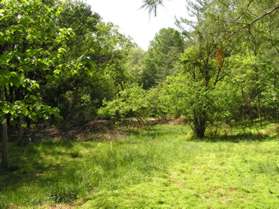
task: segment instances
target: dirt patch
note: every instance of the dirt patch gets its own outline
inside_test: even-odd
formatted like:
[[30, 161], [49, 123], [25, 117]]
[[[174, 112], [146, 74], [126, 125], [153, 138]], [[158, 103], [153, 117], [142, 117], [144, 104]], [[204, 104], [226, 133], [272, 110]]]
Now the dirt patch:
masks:
[[[92, 140], [115, 140], [119, 139], [124, 138], [128, 135], [129, 129], [140, 129], [159, 124], [171, 124], [175, 125], [180, 124], [184, 124], [185, 119], [181, 118], [175, 119], [167, 119], [149, 118], [144, 120], [138, 120], [135, 118], [127, 118], [120, 121], [106, 120], [94, 120], [79, 126], [75, 126], [69, 127], [62, 129], [55, 127], [49, 127], [42, 125], [38, 125], [34, 128], [30, 130], [26, 130], [23, 138], [24, 144], [32, 142], [39, 142], [43, 140], [61, 140], [65, 139], [70, 140], [81, 140], [85, 141]], [[13, 137], [16, 142], [17, 136], [16, 131], [14, 131], [15, 135]]]
[[58, 205], [50, 206], [50, 208], [48, 209], [72, 209], [75, 207], [73, 206], [64, 204], [60, 204]]

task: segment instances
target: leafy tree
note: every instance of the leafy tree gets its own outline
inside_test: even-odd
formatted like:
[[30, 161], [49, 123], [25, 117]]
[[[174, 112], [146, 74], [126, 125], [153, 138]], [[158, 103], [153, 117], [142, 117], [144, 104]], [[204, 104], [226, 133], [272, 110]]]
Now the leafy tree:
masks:
[[222, 32], [226, 30], [226, 26], [217, 20], [223, 18], [224, 14], [218, 5], [208, 1], [198, 1], [200, 2], [192, 5], [193, 11], [196, 16], [197, 23], [192, 23], [193, 27], [193, 31], [185, 32], [190, 39], [190, 46], [182, 56], [181, 60], [184, 67], [184, 72], [189, 75], [188, 77], [189, 81], [189, 85], [192, 90], [191, 110], [192, 109], [191, 117], [193, 124], [194, 131], [197, 137], [202, 138], [204, 137], [205, 131], [209, 121], [215, 120], [215, 114], [218, 109], [217, 105], [214, 101], [213, 95], [219, 84], [229, 72], [226, 65], [226, 58], [230, 53], [230, 46], [226, 39], [226, 33]]
[[238, 114], [238, 118], [250, 120], [256, 118], [263, 119], [267, 115], [277, 115], [275, 109], [267, 105], [266, 101], [271, 101], [271, 97], [274, 105], [274, 89], [276, 89], [274, 81], [272, 77], [276, 74], [277, 70], [275, 66], [277, 54], [276, 43], [278, 40], [277, 32], [278, 34], [278, 13], [276, 7], [276, 1], [263, 1], [259, 2], [253, 1], [235, 1], [235, 11], [227, 10], [227, 14], [238, 17], [237, 22], [234, 18], [229, 24], [234, 26], [231, 30], [231, 39], [238, 43], [234, 48], [234, 56], [230, 59], [231, 65], [230, 67], [234, 73], [233, 79], [241, 97], [240, 105], [236, 113], [235, 118]]
[[7, 128], [11, 121], [24, 117], [30, 120], [37, 120], [42, 118], [47, 119], [49, 115], [54, 114], [57, 110], [45, 104], [42, 99], [40, 92], [40, 84], [45, 81], [42, 76], [49, 74], [49, 69], [54, 68], [59, 59], [64, 54], [63, 42], [71, 37], [72, 33], [71, 29], [57, 27], [56, 20], [61, 11], [61, 7], [53, 1], [44, 2], [39, 0], [26, 1], [20, 2], [12, 0], [1, 1], [0, 20], [1, 27], [0, 40], [1, 55], [0, 60], [0, 90], [1, 94], [0, 111], [0, 117], [3, 122], [3, 152], [2, 164], [7, 168], [7, 149]]
[[171, 28], [166, 28], [160, 30], [151, 43], [150, 47], [145, 57], [144, 64], [144, 69], [142, 75], [142, 83], [144, 88], [147, 89], [152, 87], [156, 85], [165, 79], [169, 75], [173, 74], [175, 71], [175, 66], [180, 55], [184, 49], [184, 41], [181, 33]]
[[56, 75], [55, 79], [48, 81], [45, 86], [44, 97], [48, 104], [55, 105], [61, 110], [61, 114], [64, 120], [69, 122], [63, 125], [79, 124], [95, 118], [98, 109], [102, 104], [103, 99], [113, 98], [116, 93], [121, 90], [123, 85], [126, 81], [127, 77], [124, 64], [128, 53], [128, 49], [133, 45], [130, 40], [118, 32], [116, 28], [112, 24], [103, 22], [98, 14], [94, 13], [89, 6], [82, 2], [66, 1], [63, 5], [63, 9], [59, 17], [58, 22], [59, 26], [73, 29], [74, 36], [66, 43], [67, 51], [62, 58], [63, 62], [55, 71]]

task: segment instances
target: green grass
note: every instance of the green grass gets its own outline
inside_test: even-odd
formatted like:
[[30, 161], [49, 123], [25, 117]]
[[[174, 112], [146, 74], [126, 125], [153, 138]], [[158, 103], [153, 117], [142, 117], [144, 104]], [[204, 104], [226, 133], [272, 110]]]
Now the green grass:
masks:
[[38, 144], [29, 145], [23, 148], [12, 146], [11, 153], [12, 157], [11, 164], [19, 168], [14, 171], [0, 174], [0, 208], [51, 208], [55, 206], [66, 208], [92, 209], [96, 208], [111, 209], [117, 208], [122, 209], [169, 209], [230, 208], [234, 209], [241, 208], [278, 209], [279, 201], [279, 143], [274, 125], [266, 125], [263, 131], [258, 127], [250, 128], [250, 133], [243, 134], [240, 129], [230, 130], [231, 135], [220, 137], [211, 137], [204, 141], [195, 140], [191, 139], [188, 127], [177, 125], [159, 125], [147, 130], [139, 130], [130, 132], [128, 136], [114, 141], [60, 142], [46, 142]]

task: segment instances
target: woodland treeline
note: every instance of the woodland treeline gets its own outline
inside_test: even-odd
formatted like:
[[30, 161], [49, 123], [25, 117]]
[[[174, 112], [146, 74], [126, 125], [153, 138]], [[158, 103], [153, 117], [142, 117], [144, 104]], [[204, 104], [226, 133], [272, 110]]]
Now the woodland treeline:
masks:
[[[201, 139], [205, 136], [207, 127], [223, 124], [245, 123], [257, 120], [278, 120], [279, 116], [279, 66], [279, 5], [277, 0], [209, 0], [187, 1], [188, 8], [185, 12], [185, 16], [177, 20], [178, 29], [166, 28], [158, 32], [147, 51], [142, 50], [129, 38], [119, 32], [116, 26], [106, 22], [85, 3], [81, 1], [33, 0], [0, 0], [0, 116], [2, 123], [2, 167], [8, 167], [8, 135], [12, 133], [17, 135], [17, 141], [21, 140], [25, 132], [39, 124], [54, 125], [61, 128], [82, 124], [97, 118], [103, 118], [115, 121], [130, 117], [136, 118], [140, 121], [150, 117], [160, 118], [183, 117], [191, 125], [196, 136]], [[163, 1], [147, 0], [142, 3], [156, 17], [158, 5]]]

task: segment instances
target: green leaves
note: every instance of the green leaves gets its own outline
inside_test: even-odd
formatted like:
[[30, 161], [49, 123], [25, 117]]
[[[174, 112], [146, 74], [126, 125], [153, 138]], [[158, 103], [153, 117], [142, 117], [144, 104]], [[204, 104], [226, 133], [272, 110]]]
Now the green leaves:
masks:
[[171, 28], [165, 28], [161, 29], [152, 42], [148, 50], [145, 55], [144, 60], [144, 66], [142, 74], [142, 83], [144, 88], [147, 89], [155, 86], [166, 79], [166, 77], [175, 73], [177, 69], [176, 69], [179, 56], [183, 52], [184, 48], [184, 41], [181, 33]]
[[47, 105], [45, 105], [40, 102], [40, 98], [36, 97], [27, 97], [29, 98], [25, 98], [25, 100], [17, 101], [12, 102], [14, 103], [6, 102], [0, 102], [0, 104], [1, 112], [0, 117], [9, 114], [12, 119], [18, 119], [22, 117], [29, 118], [33, 120], [34, 121], [41, 119], [45, 120], [49, 119], [50, 116], [58, 117], [60, 111], [56, 108], [51, 107]]
[[142, 117], [147, 116], [149, 111], [150, 105], [148, 96], [147, 92], [140, 87], [136, 85], [134, 85], [127, 88], [120, 92], [118, 97], [116, 99], [104, 103], [104, 107], [99, 110], [99, 114], [105, 116], [119, 117], [121, 118], [130, 116], [131, 117]]
[[62, 44], [66, 42], [72, 38], [74, 37], [74, 33], [72, 28], [60, 28], [58, 34], [56, 38], [56, 43], [58, 44]]
[[[45, 82], [46, 71], [48, 71], [57, 60], [57, 54], [61, 57], [65, 55], [65, 51], [62, 45], [70, 39], [74, 35], [72, 30], [67, 28], [60, 28], [52, 14], [57, 9], [56, 5], [38, 0], [24, 1], [7, 0], [3, 2], [3, 9], [1, 9], [1, 22], [0, 47], [2, 51], [0, 58], [0, 82], [1, 102], [0, 115], [4, 115], [9, 114], [13, 120], [22, 116], [35, 120], [39, 118], [47, 118], [48, 113], [51, 115], [57, 111], [45, 104], [42, 100], [40, 95], [41, 87], [41, 83]], [[60, 45], [58, 49], [56, 47]]]

